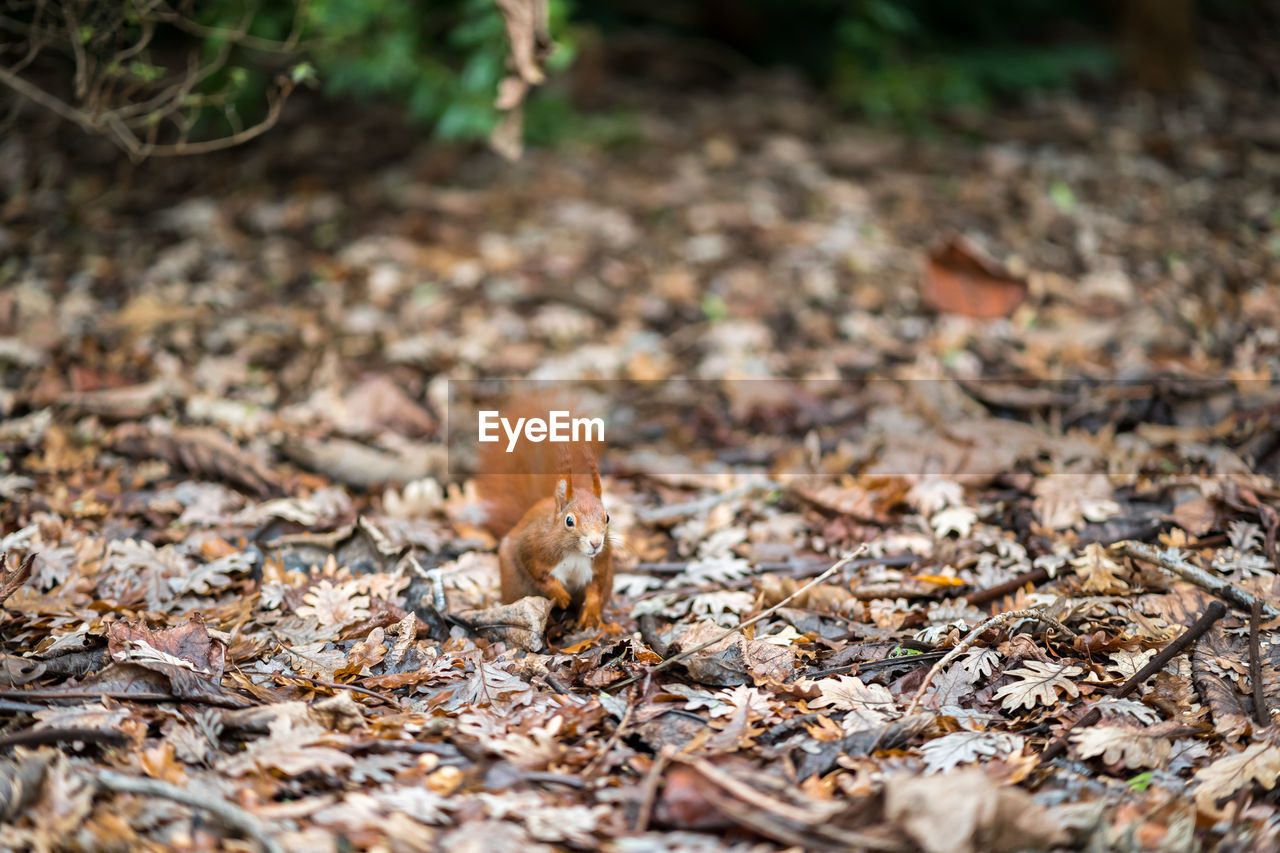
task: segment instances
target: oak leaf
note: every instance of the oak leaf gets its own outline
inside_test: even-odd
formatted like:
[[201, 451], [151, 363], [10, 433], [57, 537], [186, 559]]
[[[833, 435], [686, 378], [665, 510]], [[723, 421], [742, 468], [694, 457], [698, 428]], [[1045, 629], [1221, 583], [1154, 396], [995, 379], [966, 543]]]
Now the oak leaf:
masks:
[[1076, 732], [1070, 738], [1075, 743], [1077, 755], [1082, 758], [1090, 758], [1100, 755], [1106, 764], [1117, 765], [1127, 768], [1158, 768], [1164, 766], [1170, 755], [1172, 744], [1168, 739], [1134, 727], [1113, 725], [1095, 725]]
[[821, 695], [817, 698], [808, 702], [810, 708], [830, 707], [849, 712], [844, 719], [844, 728], [847, 733], [881, 725], [897, 715], [897, 708], [888, 689], [880, 685], [867, 685], [855, 676], [838, 676], [821, 680], [816, 683]]
[[1216, 813], [1218, 801], [1236, 794], [1239, 790], [1256, 782], [1267, 790], [1271, 790], [1280, 776], [1280, 746], [1259, 743], [1248, 747], [1240, 752], [1222, 757], [1197, 772], [1194, 778], [1198, 785], [1194, 795], [1197, 805], [1202, 811]]
[[945, 735], [928, 742], [921, 749], [927, 773], [938, 773], [962, 764], [972, 763], [987, 758], [1002, 758], [1022, 748], [1024, 739], [1016, 735], [999, 732], [976, 732], [962, 731]]
[[1081, 667], [1069, 665], [1058, 665], [1028, 659], [1021, 668], [1009, 670], [1006, 674], [1018, 677], [1019, 681], [1001, 687], [994, 696], [1002, 701], [1002, 707], [1006, 710], [1015, 710], [1020, 707], [1033, 708], [1038, 704], [1051, 705], [1056, 703], [1058, 690], [1065, 692], [1068, 696], [1075, 697], [1079, 695], [1079, 689], [1069, 678], [1084, 674]]
[[1128, 584], [1115, 574], [1124, 570], [1121, 565], [1108, 557], [1106, 550], [1100, 543], [1091, 543], [1086, 546], [1083, 554], [1070, 562], [1075, 569], [1077, 577], [1082, 581], [1081, 589], [1089, 593], [1107, 595], [1126, 593], [1129, 588]]

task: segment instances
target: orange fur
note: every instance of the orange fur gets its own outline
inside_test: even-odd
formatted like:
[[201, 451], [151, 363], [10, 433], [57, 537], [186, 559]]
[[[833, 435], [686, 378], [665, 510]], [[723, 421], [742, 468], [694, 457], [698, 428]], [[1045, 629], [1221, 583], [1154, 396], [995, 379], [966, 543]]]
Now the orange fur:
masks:
[[[509, 603], [531, 594], [547, 597], [559, 608], [573, 612], [580, 627], [599, 627], [612, 590], [613, 572], [612, 552], [598, 466], [602, 442], [534, 443], [521, 438], [510, 454], [504, 442], [481, 445], [476, 487], [485, 508], [485, 526], [501, 540], [498, 548], [503, 602]], [[520, 417], [548, 417], [549, 410], [569, 408], [553, 401], [518, 400], [500, 410], [510, 420]]]

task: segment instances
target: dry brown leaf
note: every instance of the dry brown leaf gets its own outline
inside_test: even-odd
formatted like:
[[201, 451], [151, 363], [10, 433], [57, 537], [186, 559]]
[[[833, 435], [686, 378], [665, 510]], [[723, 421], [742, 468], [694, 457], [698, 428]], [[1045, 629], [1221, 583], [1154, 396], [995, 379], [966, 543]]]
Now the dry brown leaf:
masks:
[[1212, 814], [1218, 814], [1217, 804], [1220, 800], [1232, 796], [1241, 789], [1256, 783], [1266, 790], [1271, 790], [1280, 776], [1280, 747], [1264, 743], [1256, 743], [1239, 752], [1222, 757], [1196, 772], [1194, 779], [1198, 783], [1194, 797], [1200, 810]]
[[1202, 537], [1217, 525], [1217, 514], [1214, 502], [1205, 497], [1201, 496], [1178, 504], [1168, 516], [1171, 520], [1190, 535], [1196, 537]]
[[1079, 696], [1079, 688], [1069, 679], [1083, 674], [1084, 670], [1077, 666], [1052, 664], [1034, 660], [1026, 660], [1021, 667], [1007, 671], [1006, 675], [1016, 676], [1019, 680], [1000, 688], [994, 697], [1002, 700], [1002, 707], [1006, 710], [1015, 710], [1020, 707], [1032, 708], [1039, 704], [1051, 706], [1057, 703], [1057, 691], [1061, 690], [1071, 697]]
[[335, 630], [369, 617], [370, 596], [359, 594], [359, 584], [354, 581], [336, 584], [327, 579], [323, 579], [309, 588], [304, 595], [305, 604], [297, 608], [297, 614], [304, 618], [314, 618], [322, 627]]
[[1192, 674], [1194, 685], [1210, 711], [1215, 730], [1226, 739], [1234, 742], [1252, 730], [1253, 724], [1249, 706], [1244, 696], [1222, 673], [1233, 671], [1238, 674], [1248, 670], [1243, 644], [1232, 640], [1219, 623], [1211, 629], [1197, 642], [1192, 655]]
[[898, 826], [927, 853], [976, 853], [1050, 848], [1064, 839], [1063, 831], [1049, 811], [1034, 801], [1028, 793], [1017, 788], [999, 787], [979, 769], [954, 771], [934, 776], [893, 775], [885, 783], [885, 818]]
[[888, 517], [878, 495], [855, 483], [845, 483], [840, 485], [830, 484], [817, 487], [798, 485], [792, 487], [792, 491], [801, 498], [827, 512], [850, 517], [862, 521], [886, 522]]
[[1164, 766], [1169, 757], [1172, 745], [1168, 738], [1153, 734], [1140, 728], [1114, 725], [1094, 725], [1073, 733], [1071, 738], [1075, 745], [1077, 755], [1082, 758], [1101, 757], [1106, 764], [1130, 768], [1159, 768]]
[[281, 451], [299, 465], [351, 486], [368, 487], [394, 482], [404, 482], [441, 474], [444, 463], [444, 452], [442, 448], [430, 445], [398, 447], [394, 450], [383, 450], [359, 442], [337, 438], [321, 440], [302, 436], [290, 436], [279, 444]]
[[547, 0], [496, 0], [504, 21], [509, 50], [508, 67], [516, 73], [500, 82], [495, 105], [503, 114], [490, 136], [490, 145], [500, 154], [509, 159], [518, 159], [522, 152], [523, 110], [524, 98], [531, 87], [541, 84], [546, 79], [541, 63], [553, 47], [548, 28], [548, 11]]
[[298, 722], [292, 715], [280, 715], [270, 722], [268, 737], [249, 743], [242, 753], [226, 757], [217, 764], [219, 770], [232, 776], [242, 776], [257, 770], [275, 769], [288, 776], [295, 776], [310, 772], [331, 773], [352, 766], [355, 760], [347, 753], [316, 743], [327, 735], [323, 727], [307, 722]]
[[1052, 530], [1064, 530], [1091, 522], [1103, 521], [1117, 514], [1121, 509], [1114, 499], [1114, 490], [1108, 478], [1102, 474], [1083, 475], [1062, 473], [1045, 476], [1036, 480], [1033, 489], [1035, 496], [1034, 507], [1044, 526]]
[[1082, 581], [1081, 590], [1089, 594], [1110, 595], [1121, 594], [1128, 591], [1128, 584], [1117, 576], [1116, 572], [1123, 572], [1123, 567], [1115, 561], [1110, 559], [1104, 546], [1099, 543], [1091, 543], [1086, 546], [1083, 554], [1071, 561], [1071, 565], [1075, 568], [1077, 577]]
[[272, 473], [257, 459], [230, 440], [219, 430], [202, 427], [186, 427], [158, 424], [153, 428], [140, 424], [123, 424], [112, 431], [108, 440], [110, 447], [117, 452], [136, 458], [149, 459], [159, 458], [197, 475], [224, 479], [262, 497], [278, 492], [278, 485]]
[[821, 695], [807, 703], [810, 708], [820, 708], [829, 707], [848, 712], [844, 717], [843, 726], [846, 733], [879, 726], [898, 715], [898, 709], [889, 690], [878, 684], [867, 685], [855, 676], [837, 676], [818, 680], [814, 682]]
[[480, 611], [464, 611], [456, 614], [460, 620], [494, 639], [501, 639], [514, 647], [533, 652], [541, 651], [544, 646], [547, 621], [553, 605], [548, 599], [538, 596], [530, 596], [507, 605], [492, 606]]
[[182, 624], [170, 628], [154, 629], [142, 623], [114, 622], [108, 630], [108, 653], [116, 664], [140, 667], [163, 675], [177, 696], [197, 696], [222, 693], [220, 683], [225, 662], [226, 646], [223, 641], [210, 636], [201, 615], [197, 612]]
[[1008, 316], [1026, 297], [1028, 291], [1026, 279], [1011, 274], [1005, 267], [970, 240], [955, 234], [944, 237], [927, 254], [922, 290], [923, 300], [937, 311], [985, 319]]

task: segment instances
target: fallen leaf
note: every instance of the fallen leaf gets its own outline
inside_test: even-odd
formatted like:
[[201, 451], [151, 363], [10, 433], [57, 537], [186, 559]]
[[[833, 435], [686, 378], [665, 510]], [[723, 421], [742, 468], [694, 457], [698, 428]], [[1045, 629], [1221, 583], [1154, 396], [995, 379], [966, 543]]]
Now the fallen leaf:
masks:
[[1172, 744], [1170, 740], [1135, 727], [1111, 725], [1093, 725], [1072, 734], [1071, 738], [1077, 755], [1082, 758], [1101, 756], [1104, 763], [1127, 768], [1162, 768], [1169, 758]]
[[975, 853], [979, 851], [998, 852], [1050, 848], [1064, 840], [1063, 831], [1049, 811], [1021, 789], [1000, 787], [979, 769], [951, 771], [931, 776], [893, 775], [885, 783], [885, 818], [898, 826], [927, 853]]
[[867, 685], [855, 676], [838, 676], [815, 681], [821, 696], [808, 702], [810, 708], [830, 707], [847, 712], [843, 724], [844, 730], [848, 733], [881, 725], [899, 714], [898, 709], [889, 690], [881, 685]]
[[1217, 805], [1220, 800], [1232, 796], [1241, 789], [1256, 783], [1266, 790], [1271, 790], [1280, 776], [1280, 747], [1264, 743], [1256, 743], [1237, 753], [1224, 756], [1196, 772], [1194, 780], [1198, 784], [1194, 795], [1198, 808], [1213, 815], [1218, 813]]
[[955, 234], [944, 237], [927, 254], [921, 295], [926, 304], [938, 311], [983, 319], [989, 319], [1007, 316], [1024, 301], [1028, 291], [1026, 280], [1011, 274], [1005, 267], [970, 240]]
[[932, 740], [921, 747], [927, 772], [936, 773], [951, 769], [957, 765], [971, 763], [986, 759], [1003, 757], [1021, 749], [1026, 740], [1016, 735], [999, 732], [955, 732]]
[[1083, 674], [1083, 668], [1070, 665], [1058, 665], [1028, 659], [1021, 668], [1009, 670], [1006, 674], [1018, 677], [1018, 681], [1000, 688], [994, 698], [1002, 700], [1002, 707], [1006, 710], [1015, 710], [1020, 707], [1033, 708], [1038, 704], [1052, 705], [1057, 703], [1057, 691], [1061, 690], [1071, 697], [1079, 696], [1079, 688], [1069, 678]]

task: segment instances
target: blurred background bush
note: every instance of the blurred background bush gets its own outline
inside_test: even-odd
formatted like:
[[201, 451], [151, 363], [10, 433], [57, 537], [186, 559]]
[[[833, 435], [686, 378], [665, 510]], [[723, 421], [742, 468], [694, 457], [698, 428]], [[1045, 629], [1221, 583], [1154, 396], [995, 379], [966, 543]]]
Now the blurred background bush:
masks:
[[[503, 19], [494, 0], [310, 0], [299, 2], [127, 0], [116, 5], [84, 0], [8, 0], [1, 22], [6, 33], [0, 82], [92, 131], [124, 138], [124, 147], [142, 156], [175, 131], [190, 139], [249, 138], [295, 86], [309, 83], [344, 104], [374, 100], [391, 103], [443, 139], [478, 139], [489, 135], [498, 119], [494, 95], [508, 68]], [[547, 63], [552, 75], [580, 61], [579, 87], [562, 81], [538, 92], [529, 105], [528, 128], [535, 143], [574, 132], [576, 109], [592, 101], [590, 68], [601, 65], [687, 68], [700, 62], [709, 72], [784, 65], [800, 72], [837, 106], [872, 119], [922, 126], [947, 109], [981, 110], [1003, 99], [1072, 86], [1100, 86], [1124, 77], [1163, 92], [1185, 88], [1195, 69], [1195, 31], [1200, 18], [1245, 19], [1260, 12], [1247, 0], [992, 0], [967, 4], [933, 0], [548, 0], [549, 29], [558, 47]]]

